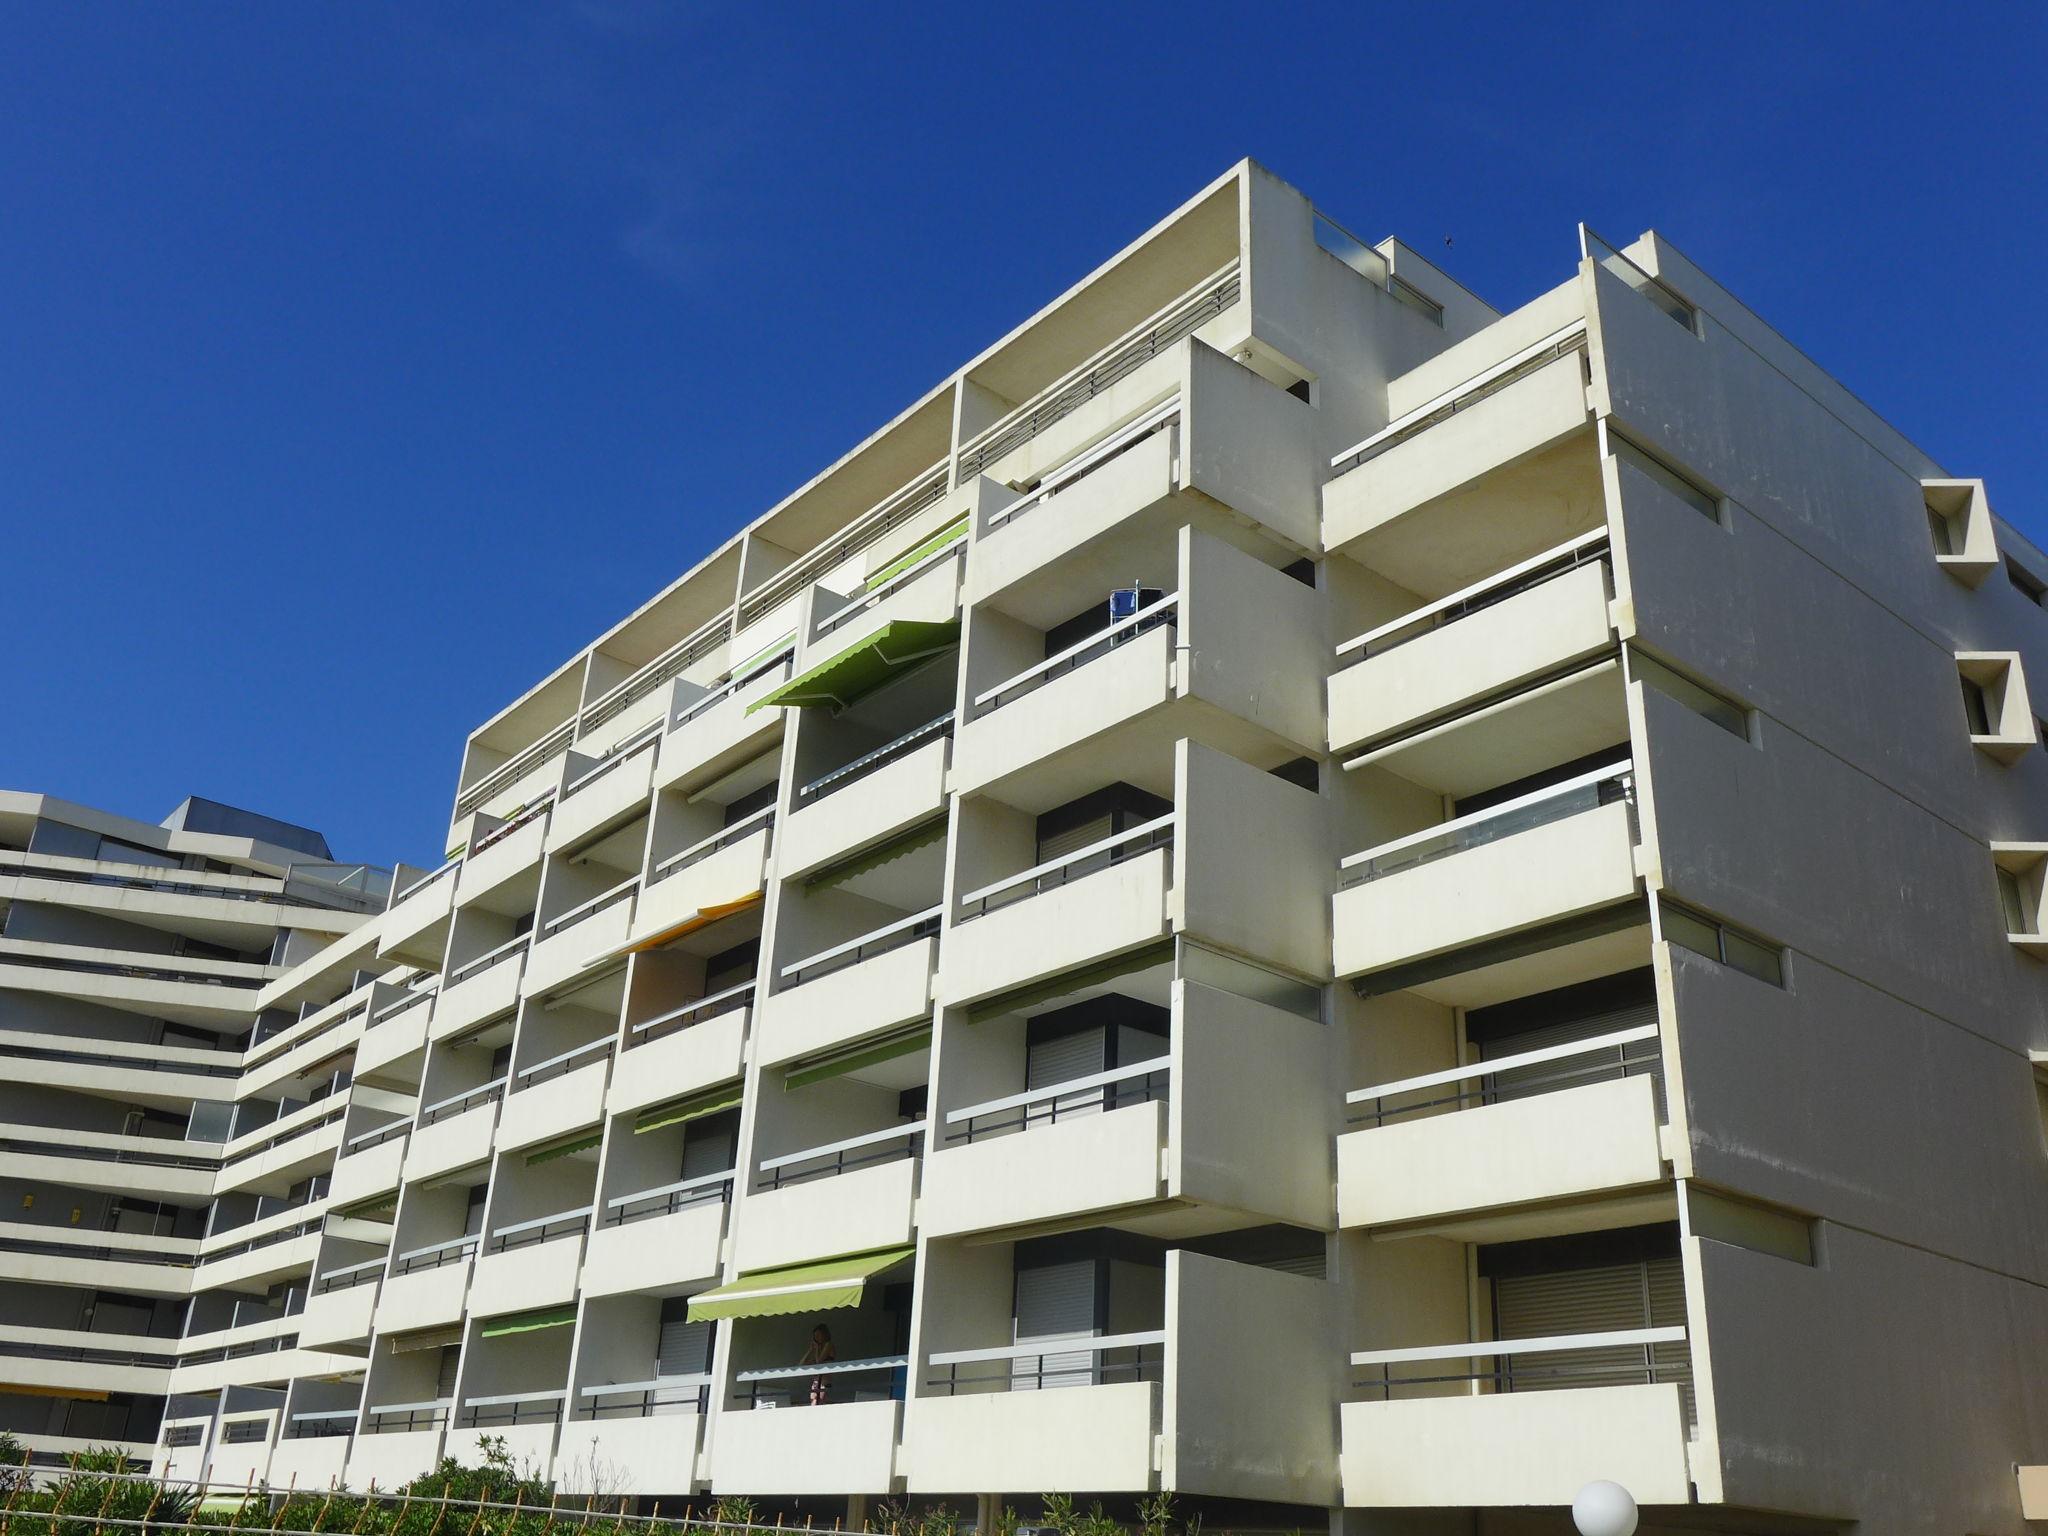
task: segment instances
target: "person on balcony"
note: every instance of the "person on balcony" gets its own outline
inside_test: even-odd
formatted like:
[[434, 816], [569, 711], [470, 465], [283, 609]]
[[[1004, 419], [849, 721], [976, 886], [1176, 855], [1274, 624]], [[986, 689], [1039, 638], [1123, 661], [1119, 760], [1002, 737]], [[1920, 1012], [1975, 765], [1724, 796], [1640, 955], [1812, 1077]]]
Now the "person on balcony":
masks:
[[[799, 1361], [799, 1365], [820, 1365], [837, 1359], [829, 1327], [821, 1323], [813, 1327], [810, 1346]], [[811, 1406], [824, 1405], [828, 1396], [828, 1381], [824, 1374], [811, 1377], [808, 1389], [808, 1401]]]

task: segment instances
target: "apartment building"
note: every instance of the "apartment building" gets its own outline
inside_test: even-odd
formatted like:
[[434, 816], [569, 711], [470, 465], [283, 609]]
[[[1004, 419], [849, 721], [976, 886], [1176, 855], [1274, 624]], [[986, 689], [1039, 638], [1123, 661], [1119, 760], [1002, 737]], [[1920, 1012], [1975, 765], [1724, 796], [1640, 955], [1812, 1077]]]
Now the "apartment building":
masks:
[[2027, 677], [2048, 678], [2048, 558], [1992, 513], [1984, 486], [1914, 447], [1662, 238], [1561, 233], [1555, 286], [1502, 314], [1404, 243], [1360, 243], [1286, 183], [1245, 162], [999, 341], [467, 737], [443, 865], [397, 871], [388, 907], [260, 987], [257, 1011], [329, 1021], [317, 1064], [350, 1074], [290, 1369], [177, 1366], [155, 1461], [173, 1475], [386, 1487], [491, 1436], [563, 1486], [679, 1506], [730, 1493], [812, 1520], [860, 1519], [884, 1499], [992, 1513], [1057, 1489], [1123, 1509], [1150, 1493], [1233, 1528], [1553, 1532], [1585, 1482], [1622, 1482], [1652, 1529], [2021, 1531], [2048, 1508], [2048, 1409], [2030, 1367], [2048, 1345], [2048, 1020], [2042, 1017], [2048, 768]]
[[[388, 873], [333, 861], [319, 833], [193, 797], [157, 827], [35, 794], [0, 790], [0, 1389], [0, 1424], [46, 1466], [88, 1446], [115, 1445], [143, 1465], [154, 1455], [167, 1398], [180, 1388], [225, 1393], [228, 1411], [281, 1395], [293, 1377], [352, 1366], [299, 1351], [295, 1330], [326, 1208], [327, 1181], [352, 1092], [341, 1032], [350, 1008], [297, 1012], [257, 1002], [268, 983], [339, 943], [387, 904]], [[400, 1103], [370, 1089], [366, 1101]]]

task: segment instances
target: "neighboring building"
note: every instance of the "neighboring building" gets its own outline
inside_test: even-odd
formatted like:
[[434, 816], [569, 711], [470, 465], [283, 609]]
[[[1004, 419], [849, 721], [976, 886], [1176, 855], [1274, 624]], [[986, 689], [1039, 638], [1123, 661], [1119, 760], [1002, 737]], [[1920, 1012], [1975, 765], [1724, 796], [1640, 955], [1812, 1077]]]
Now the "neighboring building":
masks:
[[[566, 1487], [684, 1503], [733, 1492], [820, 1522], [910, 1502], [1170, 1494], [1213, 1526], [1554, 1532], [1589, 1479], [1624, 1482], [1654, 1528], [2022, 1531], [2048, 1451], [2048, 1172], [2043, 1103], [2048, 771], [2026, 677], [2048, 678], [2048, 559], [1655, 234], [1615, 251], [1588, 233], [1554, 289], [1502, 316], [1398, 241], [1363, 247], [1267, 172], [1241, 164], [469, 736], [444, 866], [400, 872], [390, 909], [264, 987], [258, 1004], [333, 1025], [308, 1056], [354, 1074], [322, 1230], [288, 1246], [310, 1284], [291, 1360], [176, 1369], [160, 1464], [178, 1475], [388, 1486], [491, 1435]], [[837, 1358], [806, 1359], [821, 1322]]]
[[[264, 986], [358, 927], [389, 898], [385, 871], [333, 863], [319, 834], [209, 801], [189, 799], [157, 827], [34, 794], [0, 790], [0, 1422], [46, 1466], [88, 1446], [117, 1445], [141, 1462], [152, 1457], [173, 1380], [216, 1390], [251, 1376], [274, 1382], [349, 1365], [295, 1348], [307, 1267], [317, 1246], [341, 1119], [352, 1103], [399, 1103], [375, 1089], [353, 1094], [342, 1037], [259, 1001]], [[316, 1032], [328, 1037], [314, 1052], [295, 1048]]]

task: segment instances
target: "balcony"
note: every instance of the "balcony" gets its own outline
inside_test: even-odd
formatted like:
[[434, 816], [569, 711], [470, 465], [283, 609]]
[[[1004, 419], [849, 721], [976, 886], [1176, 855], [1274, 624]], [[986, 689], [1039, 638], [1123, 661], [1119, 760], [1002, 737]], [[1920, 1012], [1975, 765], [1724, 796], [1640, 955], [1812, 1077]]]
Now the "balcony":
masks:
[[208, 1481], [245, 1488], [268, 1481], [272, 1450], [279, 1427], [279, 1414], [274, 1411], [223, 1415], [219, 1434], [208, 1467]]
[[419, 1127], [412, 1134], [404, 1165], [405, 1182], [419, 1182], [480, 1163], [491, 1154], [498, 1105], [504, 1094], [507, 1081], [502, 1078], [422, 1106]]
[[606, 1199], [599, 1214], [599, 1224], [590, 1236], [583, 1288], [587, 1295], [604, 1296], [631, 1293], [674, 1294], [691, 1285], [718, 1277], [720, 1253], [737, 1170], [726, 1170]]
[[356, 1409], [293, 1413], [288, 1421], [287, 1436], [272, 1449], [268, 1473], [274, 1486], [306, 1490], [341, 1486], [346, 1476], [348, 1455], [358, 1414]]
[[[872, 575], [842, 605], [819, 614], [804, 648], [804, 659], [831, 654], [852, 645], [893, 621], [942, 624], [957, 619], [960, 605], [961, 572], [967, 531], [965, 518], [957, 518], [895, 562]], [[832, 597], [822, 587], [817, 595], [821, 610]]]
[[1346, 883], [1333, 900], [1335, 966], [1339, 977], [1365, 975], [1476, 945], [1625, 902], [1638, 892], [1634, 865], [1635, 815], [1632, 765], [1624, 761], [1354, 854], [1339, 865]]
[[1602, 498], [1590, 438], [1584, 322], [1575, 321], [1400, 416], [1380, 432], [1333, 459], [1334, 476], [1323, 488], [1324, 547], [1345, 554], [1421, 595], [1440, 594], [1486, 574], [1471, 562], [1500, 546], [1503, 525], [1520, 522], [1524, 542], [1509, 561], [1589, 527]]
[[784, 725], [778, 711], [756, 711], [752, 706], [791, 677], [793, 651], [780, 647], [778, 655], [708, 692], [678, 679], [652, 780], [653, 789], [693, 790], [763, 753], [779, 739]]
[[913, 1241], [912, 1220], [926, 1125], [922, 1121], [894, 1126], [760, 1161], [757, 1190], [745, 1197], [744, 1219], [738, 1223], [736, 1263], [744, 1272], [770, 1269], [814, 1259], [908, 1245]]
[[632, 926], [634, 904], [640, 885], [636, 874], [540, 925], [521, 983], [522, 994], [535, 997], [574, 979], [597, 962], [619, 951], [625, 944]]
[[508, 820], [483, 830], [466, 852], [455, 890], [454, 903], [457, 908], [484, 899], [503, 886], [536, 869], [543, 855], [553, 794]]
[[167, 956], [146, 962], [130, 951], [129, 958], [114, 960], [98, 946], [0, 938], [0, 988], [64, 998], [223, 1031], [245, 1024], [259, 989], [279, 973], [275, 967], [228, 961]]
[[[1351, 1508], [1567, 1506], [1587, 1481], [1620, 1481], [1643, 1505], [1686, 1504], [1691, 1496], [1687, 1458], [1688, 1432], [1682, 1384], [1689, 1369], [1668, 1359], [1687, 1339], [1682, 1326], [1360, 1352], [1351, 1361], [1369, 1372], [1363, 1389], [1375, 1398], [1341, 1406], [1343, 1501]], [[1490, 1368], [1460, 1370], [1484, 1361]]]
[[461, 861], [457, 856], [400, 890], [396, 886], [379, 935], [378, 958], [401, 959], [437, 969], [442, 960]]
[[798, 960], [782, 969], [783, 985], [762, 1004], [760, 1029], [764, 1063], [775, 1065], [836, 1052], [874, 1034], [926, 1018], [930, 1014], [940, 912], [931, 908]]
[[381, 1195], [395, 1195], [401, 1181], [404, 1159], [412, 1127], [410, 1120], [399, 1120], [356, 1133], [344, 1140], [336, 1159], [329, 1195], [334, 1208], [345, 1211]]
[[644, 808], [651, 792], [661, 728], [659, 723], [592, 763], [570, 752], [571, 774], [556, 797], [543, 849], [551, 854], [575, 846], [601, 830], [627, 819]]
[[589, 1205], [503, 1225], [492, 1231], [475, 1265], [469, 1288], [468, 1307], [473, 1315], [490, 1316], [574, 1302], [584, 1243], [594, 1211]]
[[552, 1056], [514, 1073], [499, 1121], [495, 1144], [500, 1152], [522, 1149], [586, 1128], [595, 1128], [601, 1118], [616, 1039], [609, 1035]]
[[216, 1149], [206, 1144], [168, 1138], [72, 1130], [19, 1122], [0, 1124], [0, 1153], [6, 1154], [10, 1176], [32, 1186], [47, 1183], [111, 1193], [145, 1195], [179, 1202], [202, 1203], [212, 1195], [219, 1160]]
[[783, 876], [800, 876], [834, 862], [864, 845], [884, 839], [944, 813], [946, 773], [950, 759], [955, 716], [950, 709], [797, 789], [796, 807], [784, 830], [779, 864]]
[[376, 1327], [379, 1334], [402, 1333], [454, 1323], [461, 1318], [473, 1264], [480, 1239], [477, 1234], [467, 1234], [395, 1253], [376, 1308]]
[[328, 1349], [338, 1345], [360, 1346], [369, 1340], [383, 1280], [389, 1263], [387, 1255], [331, 1268], [315, 1275], [299, 1327], [300, 1347], [307, 1349]]
[[775, 808], [766, 807], [657, 862], [637, 903], [629, 940], [633, 944], [653, 943], [730, 908], [765, 889], [768, 854], [775, 830]]
[[236, 1053], [171, 1046], [134, 1044], [69, 1035], [9, 1030], [0, 1033], [0, 1060], [13, 1080], [27, 1086], [51, 1087], [114, 1098], [124, 1102], [186, 1103], [224, 1097], [224, 1080], [240, 1078]]
[[606, 1095], [606, 1112], [615, 1114], [643, 1109], [662, 1100], [734, 1080], [740, 1075], [746, 1028], [757, 985], [752, 979], [627, 1026], [625, 1069], [614, 1073]]
[[444, 982], [431, 1015], [429, 1034], [434, 1041], [446, 1040], [513, 1010], [519, 997], [521, 977], [527, 959], [530, 935], [521, 933], [506, 940], [481, 955], [452, 969]]
[[[940, 998], [950, 1006], [1014, 989], [1038, 977], [1084, 967], [1160, 939], [1172, 931], [1175, 816], [1170, 814], [962, 895], [961, 914], [948, 938], [946, 969], [940, 983]], [[1059, 900], [1035, 899], [1056, 889]]]
[[[1658, 1025], [1651, 1023], [1361, 1089], [1346, 1099], [1367, 1126], [1338, 1139], [1338, 1209], [1343, 1227], [1376, 1227], [1464, 1218], [1460, 1233], [1474, 1236], [1472, 1217], [1495, 1212], [1486, 1240], [1547, 1234], [1569, 1217], [1554, 1203], [1599, 1198], [1611, 1212], [1614, 1196], [1658, 1187], [1666, 1179], [1660, 1132]], [[1540, 1202], [1550, 1203], [1544, 1211], [1500, 1215]]]
[[362, 1433], [357, 1434], [351, 1444], [347, 1465], [347, 1487], [395, 1488], [434, 1468], [440, 1460], [447, 1423], [454, 1404], [450, 1397], [422, 1401], [373, 1405], [367, 1409]]
[[357, 1078], [399, 1083], [409, 1090], [417, 1088], [435, 996], [439, 985], [405, 991], [401, 997], [372, 1011], [357, 1048], [354, 1072]]
[[[700, 1373], [583, 1388], [579, 1395], [579, 1414], [564, 1430], [562, 1459], [555, 1472], [563, 1492], [639, 1495], [686, 1493], [695, 1483], [711, 1376]], [[593, 1486], [592, 1472], [601, 1467], [605, 1473], [602, 1487]], [[569, 1447], [573, 1445], [589, 1452], [571, 1459]]]
[[1560, 676], [1615, 645], [1608, 606], [1613, 594], [1604, 527], [1354, 638], [1337, 649], [1338, 667], [1329, 680], [1331, 751], [1346, 752], [1367, 743], [1387, 742], [1504, 699]]
[[[713, 1491], [757, 1495], [770, 1489], [784, 1495], [843, 1494], [850, 1490], [890, 1491], [903, 1404], [893, 1400], [828, 1403], [791, 1412], [726, 1412], [719, 1415], [714, 1425], [711, 1465]], [[793, 1380], [817, 1374], [814, 1366], [787, 1373]]]

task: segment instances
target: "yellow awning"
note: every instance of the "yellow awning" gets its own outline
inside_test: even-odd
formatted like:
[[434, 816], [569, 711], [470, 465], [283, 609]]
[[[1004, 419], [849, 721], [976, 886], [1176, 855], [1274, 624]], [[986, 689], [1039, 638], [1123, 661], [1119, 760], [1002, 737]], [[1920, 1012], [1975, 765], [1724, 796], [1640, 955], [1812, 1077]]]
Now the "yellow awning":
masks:
[[636, 953], [659, 947], [761, 903], [765, 892], [754, 891], [733, 900], [700, 908], [692, 916], [654, 934], [626, 945], [624, 953]]

